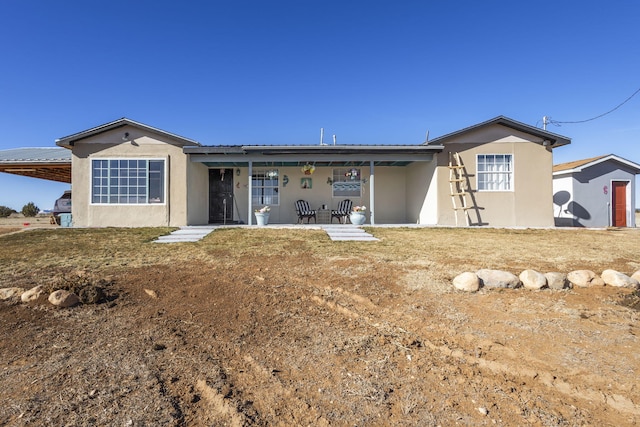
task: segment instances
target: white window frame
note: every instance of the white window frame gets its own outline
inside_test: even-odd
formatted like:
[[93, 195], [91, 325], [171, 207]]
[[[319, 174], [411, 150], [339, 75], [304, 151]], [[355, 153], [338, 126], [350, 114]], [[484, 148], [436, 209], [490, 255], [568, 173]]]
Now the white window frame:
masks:
[[251, 178], [252, 202], [252, 206], [280, 206], [280, 173], [278, 168], [253, 168]]
[[[332, 171], [332, 198], [357, 198], [362, 197], [362, 172], [361, 168], [351, 167], [347, 167], [343, 168], [334, 168]], [[355, 176], [352, 176], [352, 171], [356, 171]]]
[[[165, 158], [91, 158], [90, 205], [134, 205], [138, 206], [153, 205], [166, 205], [167, 177], [167, 162]], [[162, 174], [161, 181], [160, 198], [150, 197], [150, 184], [152, 172], [148, 166], [152, 163], [162, 162], [161, 170]], [[126, 176], [120, 176], [123, 170], [127, 171]], [[106, 162], [106, 164], [96, 165], [96, 162]], [[97, 170], [105, 173], [96, 174]], [[139, 176], [130, 176], [135, 173]]]
[[500, 153], [498, 154], [477, 154], [476, 159], [477, 190], [485, 192], [489, 191], [498, 192], [514, 192], [514, 156], [510, 153]]

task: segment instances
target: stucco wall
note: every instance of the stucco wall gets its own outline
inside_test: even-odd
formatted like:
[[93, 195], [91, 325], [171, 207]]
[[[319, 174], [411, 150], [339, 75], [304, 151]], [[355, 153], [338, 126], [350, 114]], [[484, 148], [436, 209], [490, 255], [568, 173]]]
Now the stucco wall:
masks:
[[[332, 178], [333, 168], [329, 167], [317, 167], [313, 175], [305, 175], [299, 167], [279, 167], [280, 192], [280, 205], [271, 205], [269, 222], [273, 224], [280, 223], [284, 224], [297, 222], [297, 217], [295, 209], [295, 202], [300, 199], [307, 200], [313, 209], [318, 209], [324, 204], [330, 209], [336, 209], [340, 201], [347, 197], [333, 197], [332, 187], [327, 181]], [[375, 220], [377, 224], [392, 223], [404, 223], [408, 222], [407, 213], [407, 199], [410, 188], [406, 181], [408, 168], [402, 167], [379, 167], [374, 167], [375, 181]], [[248, 207], [248, 168], [241, 166], [239, 176], [234, 176], [234, 194], [238, 208], [234, 209], [234, 219], [247, 223]], [[360, 167], [362, 176], [367, 182], [362, 185], [361, 197], [348, 197], [356, 205], [365, 205], [367, 209], [367, 224], [371, 210], [371, 178], [369, 166]], [[311, 178], [312, 188], [301, 188], [301, 178]], [[288, 183], [284, 185], [285, 175], [288, 179]], [[255, 217], [251, 222], [255, 225]]]
[[[465, 167], [466, 184], [469, 191], [467, 198], [468, 213], [471, 225], [548, 227], [553, 226], [552, 177], [552, 154], [550, 149], [543, 145], [543, 141], [528, 134], [499, 125], [495, 125], [460, 135], [444, 143], [445, 147], [444, 151], [438, 155], [438, 225], [455, 225], [455, 214], [451, 197], [448, 162], [450, 153], [458, 152]], [[513, 154], [513, 191], [477, 191], [477, 181], [476, 166], [478, 154]], [[458, 225], [465, 225], [463, 213], [458, 213]], [[456, 206], [463, 205], [459, 199]]]
[[209, 218], [209, 175], [208, 168], [201, 163], [187, 161], [187, 224], [190, 225], [207, 225]]
[[[333, 168], [318, 167], [312, 175], [304, 175], [300, 167], [278, 167], [279, 177], [279, 195], [280, 201], [278, 205], [270, 205], [271, 208], [269, 222], [273, 224], [290, 224], [298, 222], [295, 207], [295, 202], [300, 199], [308, 201], [312, 209], [318, 209], [324, 204], [330, 209], [335, 209], [344, 197], [332, 198], [332, 186], [326, 182], [332, 175]], [[238, 213], [234, 211], [234, 219], [238, 219], [247, 224], [248, 208], [248, 183], [249, 179], [247, 167], [240, 167], [240, 176], [234, 176], [234, 196], [236, 200]], [[365, 205], [369, 207], [368, 184], [364, 184], [363, 197], [349, 197], [355, 205]], [[311, 178], [311, 188], [301, 188], [301, 178]], [[369, 168], [360, 168], [363, 177], [369, 180]], [[251, 217], [251, 223], [256, 224], [255, 217]], [[285, 176], [288, 181], [285, 185]], [[262, 206], [253, 206], [254, 209]]]
[[436, 173], [437, 157], [441, 154], [435, 154], [433, 162], [416, 162], [406, 167], [407, 176], [406, 181], [407, 207], [406, 222], [409, 223], [434, 225], [437, 224], [438, 201], [437, 188], [437, 177]]
[[[126, 126], [118, 129], [105, 132], [92, 137], [76, 141], [72, 149], [72, 168], [73, 196], [72, 213], [74, 226], [85, 227], [94, 227], [121, 226], [128, 227], [151, 226], [179, 226], [187, 224], [186, 157], [183, 153], [181, 144], [165, 136], [142, 131], [136, 127]], [[91, 203], [91, 163], [93, 159], [112, 159], [115, 158], [142, 158], [165, 159], [166, 163], [165, 203], [144, 205], [100, 205]], [[129, 132], [128, 138], [123, 140], [124, 132]]]
[[554, 210], [555, 226], [574, 226], [574, 218], [569, 209], [572, 205], [573, 197], [573, 177], [569, 175], [562, 176], [553, 177], [553, 196]]

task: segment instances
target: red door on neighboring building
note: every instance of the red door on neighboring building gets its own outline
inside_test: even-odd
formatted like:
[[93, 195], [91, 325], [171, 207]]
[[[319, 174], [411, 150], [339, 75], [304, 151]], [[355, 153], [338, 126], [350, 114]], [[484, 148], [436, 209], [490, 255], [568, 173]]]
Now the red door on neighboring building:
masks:
[[626, 192], [626, 187], [628, 183], [619, 181], [615, 181], [611, 183], [613, 188], [612, 195], [612, 226], [621, 227], [627, 227], [626, 214], [627, 209]]

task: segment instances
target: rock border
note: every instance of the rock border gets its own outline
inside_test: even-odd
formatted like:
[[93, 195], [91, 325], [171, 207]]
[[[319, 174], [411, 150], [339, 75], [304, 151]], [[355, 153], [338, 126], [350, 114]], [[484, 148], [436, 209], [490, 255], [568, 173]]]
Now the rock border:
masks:
[[596, 286], [607, 286], [631, 288], [636, 290], [640, 289], [640, 269], [630, 276], [612, 269], [606, 269], [599, 275], [590, 270], [575, 270], [568, 273], [554, 272], [543, 273], [530, 269], [524, 270], [517, 276], [507, 271], [487, 269], [481, 269], [475, 272], [464, 272], [456, 276], [452, 282], [455, 289], [466, 292], [476, 292], [482, 288], [507, 288], [514, 289], [522, 287], [532, 290], [549, 289], [561, 290], [576, 287], [586, 288]]

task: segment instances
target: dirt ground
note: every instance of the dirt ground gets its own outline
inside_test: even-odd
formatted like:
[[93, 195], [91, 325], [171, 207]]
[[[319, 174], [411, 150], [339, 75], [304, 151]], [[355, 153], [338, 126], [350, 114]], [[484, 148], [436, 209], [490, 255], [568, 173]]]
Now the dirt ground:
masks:
[[0, 425], [19, 426], [310, 426], [447, 426], [451, 425], [560, 426], [631, 426], [640, 424], [640, 295], [632, 290], [607, 287], [532, 291], [522, 289], [486, 290], [471, 294], [454, 291], [450, 281], [456, 274], [484, 267], [506, 269], [518, 274], [525, 268], [553, 271], [614, 268], [630, 274], [640, 268], [639, 230], [579, 231], [575, 232], [417, 229], [413, 230], [372, 229], [380, 243], [330, 242], [322, 231], [233, 229], [216, 231], [199, 243], [160, 245], [148, 242], [165, 230], [27, 230], [7, 224], [0, 232], [0, 287], [30, 287], [56, 280], [103, 287], [106, 297], [98, 303], [58, 310], [43, 300], [28, 304], [0, 300]]

